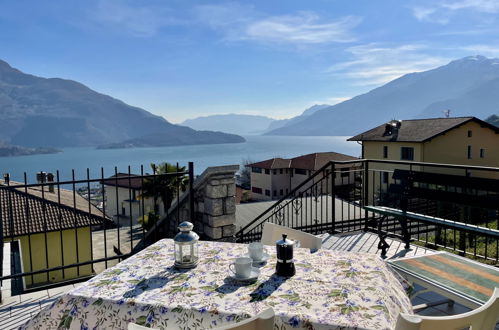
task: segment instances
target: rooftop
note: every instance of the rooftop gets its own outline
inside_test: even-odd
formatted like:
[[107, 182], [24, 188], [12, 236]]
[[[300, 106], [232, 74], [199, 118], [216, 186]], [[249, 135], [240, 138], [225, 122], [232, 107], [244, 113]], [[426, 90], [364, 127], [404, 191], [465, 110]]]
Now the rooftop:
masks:
[[299, 169], [314, 170], [318, 170], [330, 161], [346, 161], [357, 160], [358, 158], [349, 155], [333, 152], [321, 152], [319, 153], [313, 153], [292, 158], [288, 159], [280, 158], [274, 158], [250, 164], [246, 165], [249, 167], [257, 167], [265, 169], [297, 168]]
[[469, 122], [476, 122], [482, 126], [493, 130], [499, 134], [499, 128], [494, 126], [475, 117], [454, 117], [452, 118], [440, 118], [418, 119], [407, 120], [399, 121], [395, 120], [378, 126], [348, 139], [348, 141], [386, 141], [409, 142], [426, 142], [453, 129], [457, 128]]

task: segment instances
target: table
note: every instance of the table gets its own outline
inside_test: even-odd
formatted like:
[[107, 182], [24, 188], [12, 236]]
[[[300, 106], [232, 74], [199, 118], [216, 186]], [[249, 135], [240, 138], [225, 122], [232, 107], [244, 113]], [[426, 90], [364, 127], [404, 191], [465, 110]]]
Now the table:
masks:
[[308, 249], [295, 249], [296, 276], [288, 279], [275, 275], [275, 247], [265, 246], [271, 256], [267, 264], [261, 268], [261, 274], [257, 282], [250, 284], [241, 284], [228, 278], [228, 267], [234, 258], [246, 253], [248, 246], [241, 244], [199, 241], [200, 264], [193, 270], [178, 270], [173, 267], [173, 240], [163, 239], [151, 246], [70, 291], [24, 325], [22, 329], [54, 329], [59, 326], [74, 329], [105, 329], [110, 328], [125, 329], [129, 321], [152, 327], [174, 329], [195, 329], [216, 327], [241, 320], [257, 314], [270, 306], [276, 311], [276, 328], [341, 329], [392, 329], [400, 312], [412, 313], [412, 307], [401, 283], [381, 258], [375, 255], [324, 250], [311, 254]]
[[492, 294], [495, 287], [499, 287], [499, 269], [468, 259], [446, 252], [441, 251], [430, 254], [420, 256], [401, 258], [388, 261], [391, 266], [406, 277], [408, 280], [418, 284], [432, 291], [437, 292], [442, 295], [472, 309], [479, 307], [487, 301]]

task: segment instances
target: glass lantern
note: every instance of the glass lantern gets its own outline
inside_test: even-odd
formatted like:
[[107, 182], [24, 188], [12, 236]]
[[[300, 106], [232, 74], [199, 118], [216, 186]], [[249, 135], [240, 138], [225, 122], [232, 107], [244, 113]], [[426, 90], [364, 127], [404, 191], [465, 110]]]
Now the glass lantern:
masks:
[[180, 231], [174, 238], [175, 262], [175, 267], [184, 269], [185, 268], [193, 268], [197, 266], [199, 260], [198, 253], [198, 243], [199, 237], [196, 233], [192, 231], [193, 227], [192, 223], [185, 221], [180, 224], [178, 228]]

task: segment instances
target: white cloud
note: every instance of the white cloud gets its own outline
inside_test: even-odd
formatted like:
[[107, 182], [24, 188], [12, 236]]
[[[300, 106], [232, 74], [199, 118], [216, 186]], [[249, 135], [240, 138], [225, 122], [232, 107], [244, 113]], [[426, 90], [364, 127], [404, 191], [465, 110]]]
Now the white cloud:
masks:
[[223, 5], [209, 5], [199, 6], [194, 10], [199, 21], [223, 33], [226, 40], [249, 40], [266, 43], [309, 44], [344, 43], [356, 40], [352, 30], [362, 21], [360, 17], [348, 16], [333, 20], [325, 20], [312, 12], [300, 12], [292, 15], [270, 16], [256, 12], [253, 7], [231, 3]]
[[275, 16], [253, 22], [246, 27], [245, 31], [246, 35], [243, 38], [268, 42], [294, 43], [315, 44], [331, 43], [333, 42], [340, 43], [351, 42], [355, 40], [354, 36], [352, 35], [351, 30], [360, 23], [361, 18], [348, 16], [335, 21], [330, 22], [320, 23], [320, 19], [317, 15], [310, 13], [300, 13], [302, 14], [283, 16]]
[[138, 6], [129, 4], [125, 1], [111, 0], [99, 0], [94, 12], [91, 13], [92, 19], [100, 24], [112, 27], [117, 30], [124, 31], [134, 36], [141, 37], [150, 37], [156, 35], [162, 27], [179, 24], [182, 22], [173, 16], [168, 8], [162, 6], [152, 5], [144, 5]]
[[446, 2], [441, 4], [442, 7], [452, 10], [468, 9], [472, 9], [480, 12], [491, 13], [499, 13], [499, 1], [495, 0], [460, 0], [462, 1]]
[[495, 14], [499, 13], [499, 0], [459, 0], [457, 1], [434, 1], [431, 5], [423, 6], [418, 6], [411, 8], [414, 17], [420, 21], [424, 21], [442, 24], [448, 24], [455, 12], [462, 10], [472, 10], [480, 13]]
[[354, 58], [350, 61], [337, 63], [328, 68], [327, 72], [343, 78], [351, 79], [355, 85], [362, 86], [371, 86], [384, 84], [405, 74], [415, 72], [428, 70], [444, 64], [450, 61], [451, 59], [428, 55], [425, 51], [427, 47], [423, 45], [413, 44], [404, 45], [393, 47], [382, 46], [378, 44], [368, 44], [351, 47], [346, 49]]

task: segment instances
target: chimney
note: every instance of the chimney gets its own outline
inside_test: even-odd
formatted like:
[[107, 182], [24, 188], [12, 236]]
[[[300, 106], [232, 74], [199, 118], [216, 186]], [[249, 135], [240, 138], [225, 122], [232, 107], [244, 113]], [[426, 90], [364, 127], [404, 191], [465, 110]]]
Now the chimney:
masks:
[[38, 184], [45, 183], [46, 179], [46, 172], [41, 171], [43, 172], [39, 172], [36, 174], [37, 182]]
[[10, 185], [10, 174], [8, 173], [4, 173], [3, 178], [4, 176], [4, 185]]
[[[52, 173], [48, 173], [47, 176], [47, 182], [52, 183], [54, 182], [54, 174]], [[54, 193], [54, 184], [50, 184], [48, 187], [48, 191], [51, 193]]]

